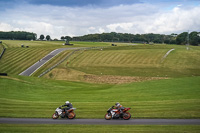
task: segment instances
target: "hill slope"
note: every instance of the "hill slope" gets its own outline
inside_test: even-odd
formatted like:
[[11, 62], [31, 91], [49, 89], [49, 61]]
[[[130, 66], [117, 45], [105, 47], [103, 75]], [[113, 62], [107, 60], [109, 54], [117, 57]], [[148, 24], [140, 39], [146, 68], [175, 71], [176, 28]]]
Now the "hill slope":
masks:
[[[127, 46], [107, 48], [100, 50], [79, 51], [75, 54], [69, 59], [64, 62], [55, 69], [47, 74], [45, 77], [54, 79], [67, 80], [82, 81], [102, 83], [119, 83], [120, 81], [129, 82], [145, 80], [169, 78], [173, 77], [198, 76], [200, 75], [200, 47], [191, 47], [190, 50], [186, 50], [185, 46], [165, 45], [138, 45], [136, 46]], [[173, 48], [176, 50], [172, 51], [164, 60], [163, 58], [168, 51]]]
[[16, 77], [0, 77], [0, 85], [1, 83], [0, 92], [0, 117], [50, 117], [56, 108], [61, 105], [67, 100], [71, 101], [76, 108], [77, 118], [103, 118], [106, 110], [116, 102], [120, 102], [123, 106], [133, 108], [130, 110], [133, 118], [200, 118], [200, 114], [199, 110], [200, 106], [200, 83], [200, 77], [180, 78], [155, 81], [149, 81], [137, 83], [118, 85], [92, 84], [76, 82], [72, 82], [48, 80], [40, 78], [18, 76]]

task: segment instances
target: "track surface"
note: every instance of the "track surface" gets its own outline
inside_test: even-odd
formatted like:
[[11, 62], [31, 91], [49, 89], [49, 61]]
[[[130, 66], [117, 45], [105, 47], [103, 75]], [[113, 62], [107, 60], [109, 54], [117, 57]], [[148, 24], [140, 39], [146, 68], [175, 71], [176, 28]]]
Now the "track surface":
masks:
[[78, 48], [63, 48], [57, 49], [51, 52], [43, 58], [37, 62], [33, 65], [31, 66], [27, 69], [18, 75], [29, 76], [30, 76], [37, 70], [51, 59], [55, 56], [63, 51], [67, 50], [71, 50], [80, 49], [80, 47], [76, 47]]
[[95, 119], [75, 119], [71, 120], [67, 119], [57, 119], [55, 120], [47, 118], [46, 119], [42, 118], [0, 118], [0, 124], [77, 124], [96, 125], [200, 125], [200, 119], [139, 119], [121, 120], [123, 119], [115, 120]]

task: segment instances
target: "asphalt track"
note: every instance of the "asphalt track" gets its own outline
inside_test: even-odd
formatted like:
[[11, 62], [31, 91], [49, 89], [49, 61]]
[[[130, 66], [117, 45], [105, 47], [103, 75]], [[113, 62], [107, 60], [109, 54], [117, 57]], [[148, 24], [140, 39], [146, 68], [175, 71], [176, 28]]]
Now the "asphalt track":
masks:
[[29, 76], [30, 76], [37, 70], [51, 59], [55, 56], [63, 51], [68, 50], [82, 49], [79, 47], [75, 47], [77, 48], [63, 48], [57, 49], [51, 52], [43, 58], [37, 62], [33, 65], [31, 66], [27, 69], [18, 75]]
[[132, 119], [128, 120], [118, 119], [109, 120], [101, 119], [71, 119], [73, 120], [67, 119], [55, 119], [57, 120], [46, 118], [0, 118], [0, 124], [75, 124], [94, 125], [200, 125], [200, 119]]

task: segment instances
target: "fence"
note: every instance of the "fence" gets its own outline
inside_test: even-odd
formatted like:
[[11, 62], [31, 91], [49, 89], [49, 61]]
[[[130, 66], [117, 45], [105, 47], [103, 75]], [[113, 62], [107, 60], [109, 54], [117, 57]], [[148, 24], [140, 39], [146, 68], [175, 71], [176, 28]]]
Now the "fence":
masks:
[[5, 45], [1, 45], [3, 46], [3, 50], [0, 55], [0, 59], [1, 59], [6, 49], [4, 46]]

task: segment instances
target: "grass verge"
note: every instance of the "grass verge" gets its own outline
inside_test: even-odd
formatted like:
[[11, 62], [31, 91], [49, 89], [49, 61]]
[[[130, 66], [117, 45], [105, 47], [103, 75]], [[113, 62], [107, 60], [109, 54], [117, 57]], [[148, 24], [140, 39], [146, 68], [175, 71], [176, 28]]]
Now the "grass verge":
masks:
[[67, 133], [71, 132], [76, 133], [82, 132], [80, 133], [94, 133], [92, 132], [99, 133], [106, 133], [125, 132], [148, 133], [146, 132], [151, 133], [159, 132], [166, 133], [196, 133], [200, 131], [200, 126], [190, 125], [183, 125], [185, 126], [177, 125], [173, 125], [159, 126], [147, 125], [149, 126], [142, 125], [138, 126], [132, 125], [41, 125], [27, 125], [29, 124], [24, 125], [14, 124], [16, 125], [10, 124], [0, 124], [0, 130], [2, 133], [17, 132], [27, 132], [31, 133], [34, 132], [53, 133], [57, 132], [64, 133], [68, 132]]

